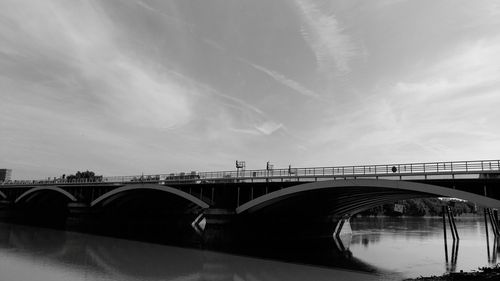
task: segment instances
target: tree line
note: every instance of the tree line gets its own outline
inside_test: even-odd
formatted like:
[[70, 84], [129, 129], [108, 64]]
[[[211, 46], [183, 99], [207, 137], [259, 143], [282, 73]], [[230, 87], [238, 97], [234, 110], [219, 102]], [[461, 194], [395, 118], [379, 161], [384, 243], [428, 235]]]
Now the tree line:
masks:
[[62, 179], [64, 179], [68, 181], [76, 181], [80, 180], [95, 181], [101, 181], [102, 179], [102, 174], [101, 176], [97, 176], [93, 171], [87, 171], [89, 170], [82, 172], [78, 171], [74, 174], [68, 175], [69, 176], [63, 175], [62, 174]]
[[426, 198], [422, 199], [415, 199], [399, 201], [395, 204], [402, 205], [396, 208], [394, 204], [388, 204], [373, 208], [360, 213], [363, 216], [403, 216], [442, 216], [442, 206], [452, 206], [452, 211], [457, 215], [468, 213], [474, 214], [478, 212], [477, 206], [473, 203], [464, 201], [446, 201], [435, 198]]

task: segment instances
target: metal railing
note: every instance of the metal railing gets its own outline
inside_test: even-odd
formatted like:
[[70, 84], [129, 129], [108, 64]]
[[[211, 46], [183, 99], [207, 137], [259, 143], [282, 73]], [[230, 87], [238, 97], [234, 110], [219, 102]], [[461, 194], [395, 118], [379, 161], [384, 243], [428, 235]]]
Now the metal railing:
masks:
[[80, 179], [68, 181], [64, 179], [42, 180], [34, 180], [10, 181], [1, 183], [2, 186], [12, 185], [55, 184], [91, 184], [114, 183], [168, 183], [215, 183], [219, 182], [256, 181], [291, 180], [327, 178], [380, 177], [422, 176], [437, 175], [481, 174], [488, 173], [500, 173], [500, 160], [479, 160], [474, 161], [435, 162], [425, 163], [392, 164], [325, 167], [297, 168], [248, 170], [180, 173], [126, 176], [96, 177], [92, 180], [86, 179]]

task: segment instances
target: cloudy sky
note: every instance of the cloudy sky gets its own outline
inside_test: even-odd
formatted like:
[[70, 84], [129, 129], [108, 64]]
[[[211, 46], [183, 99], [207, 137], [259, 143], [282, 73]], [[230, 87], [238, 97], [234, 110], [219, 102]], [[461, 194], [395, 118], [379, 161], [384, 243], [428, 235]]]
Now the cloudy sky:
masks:
[[15, 178], [41, 178], [90, 169], [105, 175], [145, 174], [189, 171], [234, 170], [234, 160], [246, 160], [248, 168], [264, 168], [267, 160], [279, 167], [325, 166], [430, 161], [500, 159], [500, 5], [498, 1], [415, 1], [393, 0], [368, 1], [284, 0], [223, 1], [105, 0], [72, 1], [60, 0], [0, 0], [0, 168], [13, 168]]

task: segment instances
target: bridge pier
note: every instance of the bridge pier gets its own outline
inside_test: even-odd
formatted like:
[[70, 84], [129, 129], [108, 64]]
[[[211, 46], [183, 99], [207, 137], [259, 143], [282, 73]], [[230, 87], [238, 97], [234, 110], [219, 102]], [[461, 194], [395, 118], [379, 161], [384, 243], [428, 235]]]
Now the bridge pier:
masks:
[[204, 229], [200, 234], [203, 241], [203, 247], [210, 249], [231, 249], [237, 243], [237, 239], [234, 227], [236, 213], [230, 209], [223, 209], [212, 208], [208, 209], [205, 209], [202, 214], [205, 221]]
[[68, 215], [66, 221], [66, 230], [70, 231], [74, 231], [87, 232], [91, 230], [92, 219], [92, 215], [93, 211], [89, 205], [89, 204], [81, 202], [71, 202], [67, 204], [68, 210]]
[[11, 202], [7, 200], [0, 200], [0, 221], [9, 221], [12, 217], [12, 202]]

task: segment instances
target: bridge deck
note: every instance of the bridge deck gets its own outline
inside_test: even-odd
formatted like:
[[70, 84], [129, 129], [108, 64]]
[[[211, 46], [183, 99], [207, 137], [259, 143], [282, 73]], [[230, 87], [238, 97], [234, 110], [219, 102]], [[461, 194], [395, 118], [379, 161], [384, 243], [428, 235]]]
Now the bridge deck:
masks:
[[352, 178], [379, 178], [405, 180], [415, 180], [433, 178], [467, 178], [488, 177], [497, 178], [500, 174], [500, 160], [479, 160], [475, 161], [465, 161], [395, 164], [348, 166], [302, 168], [270, 169], [226, 171], [179, 173], [125, 176], [98, 177], [94, 180], [82, 179], [69, 181], [61, 178], [50, 180], [21, 180], [9, 181], [1, 183], [2, 188], [30, 185], [77, 185], [82, 183], [96, 185], [143, 183], [152, 183], [203, 184], [245, 182], [311, 181]]

